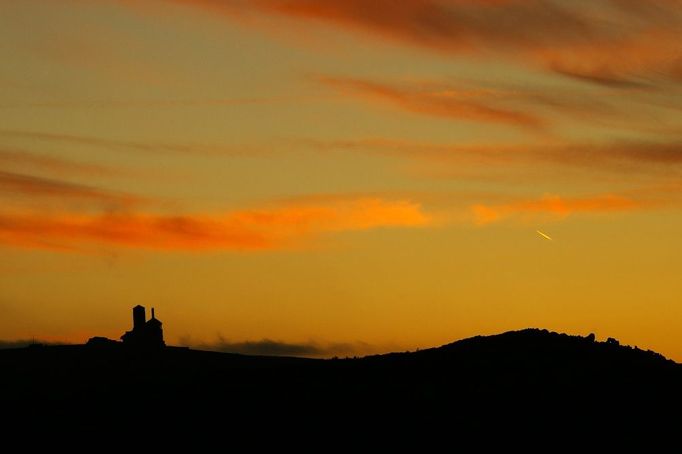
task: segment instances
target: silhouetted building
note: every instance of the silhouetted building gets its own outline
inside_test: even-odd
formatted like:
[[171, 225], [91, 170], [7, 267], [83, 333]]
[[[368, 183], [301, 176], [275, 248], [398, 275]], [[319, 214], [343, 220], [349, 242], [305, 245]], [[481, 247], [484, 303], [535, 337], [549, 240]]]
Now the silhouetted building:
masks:
[[142, 305], [138, 305], [133, 308], [133, 330], [144, 328], [143, 327], [146, 321], [145, 309]]
[[125, 333], [121, 338], [124, 344], [144, 348], [156, 348], [165, 346], [163, 339], [162, 323], [155, 317], [154, 308], [152, 308], [151, 318], [146, 322], [145, 307], [138, 305], [133, 308], [133, 329]]

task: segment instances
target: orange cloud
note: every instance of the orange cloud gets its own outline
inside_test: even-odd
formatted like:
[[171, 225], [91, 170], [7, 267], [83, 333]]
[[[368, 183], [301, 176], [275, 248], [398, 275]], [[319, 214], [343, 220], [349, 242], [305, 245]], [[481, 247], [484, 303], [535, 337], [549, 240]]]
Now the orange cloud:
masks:
[[405, 0], [398, 2], [391, 0], [375, 0], [370, 3], [363, 0], [253, 0], [244, 1], [224, 0], [173, 0], [176, 2], [223, 12], [238, 18], [252, 12], [269, 13], [328, 22], [346, 28], [365, 31], [384, 38], [442, 50], [462, 50], [492, 42], [505, 47], [514, 47], [536, 45], [541, 42], [552, 43], [562, 40], [583, 40], [586, 31], [589, 35], [590, 29], [583, 16], [577, 11], [559, 7], [547, 0]]
[[71, 160], [23, 150], [9, 149], [0, 149], [0, 167], [6, 169], [10, 167], [14, 167], [35, 170], [37, 169], [54, 173], [67, 173], [98, 177], [119, 176], [127, 174], [123, 170], [112, 167], [88, 163], [82, 163]]
[[358, 79], [344, 78], [320, 77], [321, 82], [338, 89], [374, 101], [388, 103], [403, 110], [415, 113], [437, 117], [491, 123], [504, 124], [529, 128], [540, 128], [544, 126], [542, 119], [531, 114], [494, 105], [496, 100], [493, 94], [483, 91], [464, 91], [432, 89], [428, 87], [401, 87]]
[[449, 144], [399, 140], [378, 137], [373, 138], [338, 140], [323, 140], [303, 139], [296, 141], [296, 145], [324, 151], [349, 150], [357, 152], [393, 156], [432, 163], [442, 172], [450, 167], [465, 168], [483, 167], [489, 170], [495, 167], [508, 169], [512, 166], [526, 166], [530, 163], [583, 168], [590, 171], [611, 171], [636, 170], [640, 175], [647, 172], [674, 171], [682, 166], [682, 143], [678, 141], [663, 142], [625, 141], [598, 143], [576, 143], [554, 142], [543, 145], [531, 144], [527, 145], [509, 144], [496, 145], [490, 144]]
[[31, 197], [50, 197], [65, 200], [78, 200], [103, 204], [111, 208], [119, 208], [132, 205], [143, 201], [141, 197], [127, 194], [108, 191], [93, 187], [60, 180], [50, 179], [29, 175], [0, 171], [0, 192], [24, 195]]
[[630, 87], [637, 83], [630, 76], [643, 72], [657, 76], [662, 72], [675, 78], [679, 72], [679, 50], [677, 44], [682, 36], [682, 5], [677, 0], [664, 0], [653, 2], [626, 0], [594, 0], [588, 6], [578, 3], [543, 0], [374, 0], [370, 2], [363, 0], [173, 0], [180, 3], [224, 13], [245, 24], [256, 14], [277, 15], [328, 23], [341, 28], [362, 32], [379, 38], [447, 53], [500, 55], [536, 62], [553, 71], [583, 80], [614, 87]]
[[479, 225], [488, 224], [516, 216], [549, 216], [555, 218], [562, 218], [574, 213], [601, 213], [633, 210], [641, 207], [641, 202], [615, 195], [608, 194], [590, 197], [564, 198], [553, 195], [548, 195], [536, 200], [528, 200], [496, 205], [485, 205], [481, 204], [472, 206], [471, 208], [475, 223]]
[[0, 242], [9, 245], [42, 248], [59, 246], [72, 247], [84, 244], [95, 244], [157, 250], [213, 251], [220, 250], [271, 250], [300, 247], [319, 235], [327, 233], [370, 229], [384, 227], [416, 227], [429, 225], [432, 221], [419, 204], [406, 200], [395, 201], [367, 197], [355, 199], [332, 200], [324, 204], [307, 203], [286, 205], [269, 209], [244, 210], [212, 215], [208, 214], [196, 215], [118, 214], [90, 215], [69, 213], [53, 214], [34, 214], [8, 213], [0, 214]]

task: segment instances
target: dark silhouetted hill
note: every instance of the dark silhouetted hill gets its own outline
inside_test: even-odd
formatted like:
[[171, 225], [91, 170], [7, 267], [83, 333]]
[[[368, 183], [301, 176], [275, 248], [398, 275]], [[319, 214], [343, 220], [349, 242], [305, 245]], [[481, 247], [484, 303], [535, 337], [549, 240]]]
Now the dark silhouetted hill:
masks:
[[510, 429], [545, 430], [570, 427], [577, 429], [615, 427], [637, 432], [646, 427], [661, 430], [679, 426], [682, 380], [682, 367], [654, 352], [618, 345], [616, 341], [595, 342], [593, 337], [568, 336], [534, 328], [492, 336], [471, 338], [427, 350], [350, 359], [321, 360], [297, 358], [248, 356], [169, 347], [156, 351], [135, 351], [104, 340], [81, 346], [40, 346], [0, 351], [0, 384], [3, 390], [1, 402], [5, 411], [19, 416], [27, 412], [53, 422], [68, 413], [71, 423], [88, 427], [160, 423], [185, 427], [213, 425], [232, 427], [255, 424], [264, 429], [283, 426], [303, 428], [324, 427], [328, 430], [363, 430], [380, 421], [394, 428], [464, 432], [474, 430]]

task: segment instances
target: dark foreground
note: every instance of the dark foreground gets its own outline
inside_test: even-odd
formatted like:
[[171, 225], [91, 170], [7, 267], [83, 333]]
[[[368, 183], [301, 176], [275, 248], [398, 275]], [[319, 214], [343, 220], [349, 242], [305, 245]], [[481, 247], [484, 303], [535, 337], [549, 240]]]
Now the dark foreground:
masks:
[[6, 414], [14, 415], [14, 420], [29, 425], [68, 423], [71, 427], [88, 428], [133, 426], [154, 423], [185, 428], [202, 427], [281, 429], [308, 431], [321, 429], [340, 434], [388, 425], [398, 431], [432, 429], [456, 433], [482, 429], [547, 430], [594, 430], [617, 426], [621, 435], [634, 435], [643, 430], [657, 430], [660, 434], [679, 433], [682, 421], [682, 367], [657, 353], [538, 330], [525, 330], [493, 336], [471, 338], [437, 348], [410, 353], [398, 353], [357, 359], [323, 360], [248, 356], [170, 348], [155, 352], [135, 352], [116, 346], [49, 346], [0, 351], [0, 402]]

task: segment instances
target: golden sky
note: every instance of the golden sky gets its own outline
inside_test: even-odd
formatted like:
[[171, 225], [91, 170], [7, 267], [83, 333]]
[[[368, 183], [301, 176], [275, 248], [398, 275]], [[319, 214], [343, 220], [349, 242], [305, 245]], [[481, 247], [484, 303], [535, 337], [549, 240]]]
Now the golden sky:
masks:
[[429, 347], [469, 336], [532, 327], [620, 340], [682, 360], [682, 140], [682, 0], [577, 0], [0, 0], [0, 283], [0, 338], [82, 342], [97, 334], [116, 338], [130, 327], [132, 305], [155, 306], [168, 343], [221, 348], [265, 345], [307, 355], [349, 355]]

